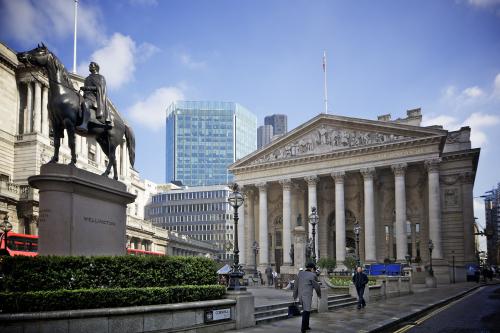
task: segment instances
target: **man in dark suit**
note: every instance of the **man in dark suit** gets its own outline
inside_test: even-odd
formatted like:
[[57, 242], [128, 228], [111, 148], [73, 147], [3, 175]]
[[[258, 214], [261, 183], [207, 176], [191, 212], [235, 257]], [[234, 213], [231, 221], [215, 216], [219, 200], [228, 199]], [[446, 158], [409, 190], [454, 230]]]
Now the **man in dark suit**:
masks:
[[366, 284], [368, 283], [368, 279], [367, 275], [363, 272], [362, 267], [357, 267], [357, 271], [353, 276], [352, 280], [356, 288], [357, 293], [358, 297], [358, 304], [357, 308], [359, 309], [366, 306], [366, 303], [363, 297]]
[[294, 284], [293, 299], [299, 299], [299, 301], [302, 305], [303, 310], [302, 315], [302, 319], [301, 332], [304, 333], [311, 328], [309, 326], [309, 321], [312, 304], [313, 289], [315, 290], [319, 298], [321, 298], [321, 290], [315, 272], [315, 264], [311, 262], [306, 265], [306, 270], [299, 272]]

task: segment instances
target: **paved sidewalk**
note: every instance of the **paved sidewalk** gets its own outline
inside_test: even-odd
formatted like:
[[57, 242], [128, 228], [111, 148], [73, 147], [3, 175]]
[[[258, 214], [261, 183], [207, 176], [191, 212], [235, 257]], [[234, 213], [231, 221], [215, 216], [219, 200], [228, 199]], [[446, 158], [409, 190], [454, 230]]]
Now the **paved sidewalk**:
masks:
[[[370, 303], [369, 303], [365, 309], [358, 310], [354, 307], [349, 307], [326, 313], [312, 313], [310, 321], [311, 333], [352, 332], [368, 332], [379, 329], [384, 326], [408, 316], [421, 311], [433, 305], [472, 289], [477, 288], [480, 284], [472, 282], [447, 285], [442, 285], [435, 289], [416, 286], [412, 295], [397, 297]], [[277, 321], [272, 323], [261, 325], [246, 329], [227, 331], [234, 333], [238, 332], [251, 333], [264, 332], [283, 333], [300, 332], [301, 317], [295, 317], [285, 320]], [[268, 298], [272, 297], [270, 289]]]
[[288, 290], [278, 289], [271, 287], [261, 286], [263, 287], [248, 287], [247, 290], [253, 294], [255, 298], [255, 306], [261, 306], [293, 301], [293, 290]]

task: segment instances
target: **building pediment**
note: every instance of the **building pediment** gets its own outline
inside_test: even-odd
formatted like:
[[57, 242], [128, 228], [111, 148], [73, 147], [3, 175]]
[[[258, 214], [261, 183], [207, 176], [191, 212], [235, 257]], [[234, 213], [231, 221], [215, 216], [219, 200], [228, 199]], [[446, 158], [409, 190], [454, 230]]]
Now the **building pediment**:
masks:
[[407, 125], [389, 122], [368, 120], [331, 115], [321, 114], [259, 150], [241, 159], [230, 166], [230, 171], [243, 167], [248, 167], [289, 160], [299, 159], [312, 156], [330, 155], [339, 152], [346, 153], [372, 147], [389, 146], [400, 143], [417, 142], [427, 138], [446, 137], [447, 130]]

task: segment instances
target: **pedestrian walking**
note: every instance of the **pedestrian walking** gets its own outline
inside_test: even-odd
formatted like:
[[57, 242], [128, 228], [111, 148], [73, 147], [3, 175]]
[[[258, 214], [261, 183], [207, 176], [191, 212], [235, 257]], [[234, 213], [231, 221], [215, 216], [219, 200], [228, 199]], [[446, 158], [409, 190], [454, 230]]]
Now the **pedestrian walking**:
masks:
[[362, 267], [357, 267], [357, 271], [353, 276], [352, 281], [355, 285], [358, 297], [358, 304], [357, 309], [361, 309], [361, 307], [365, 307], [366, 303], [363, 296], [364, 294], [365, 287], [368, 282], [368, 278], [366, 274], [363, 271]]
[[294, 300], [298, 300], [302, 305], [302, 316], [301, 333], [305, 333], [306, 331], [311, 329], [309, 326], [309, 321], [312, 304], [313, 288], [316, 292], [318, 297], [321, 298], [321, 290], [315, 272], [315, 264], [311, 262], [306, 265], [306, 271], [299, 271], [296, 279], [294, 285], [294, 289], [293, 296]]
[[273, 271], [271, 267], [272, 266], [268, 266], [265, 270], [265, 272], [267, 279], [268, 286], [272, 286], [273, 284]]

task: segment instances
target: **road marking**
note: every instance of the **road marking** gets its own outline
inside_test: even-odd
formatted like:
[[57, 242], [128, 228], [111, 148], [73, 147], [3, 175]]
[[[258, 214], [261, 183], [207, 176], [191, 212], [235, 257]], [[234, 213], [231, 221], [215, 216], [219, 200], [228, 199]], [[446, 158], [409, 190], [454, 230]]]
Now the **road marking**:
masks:
[[475, 294], [483, 289], [485, 287], [480, 287], [474, 291], [442, 307], [435, 310], [423, 317], [415, 321], [414, 323], [408, 324], [394, 332], [392, 333], [404, 333], [434, 316], [461, 301]]

